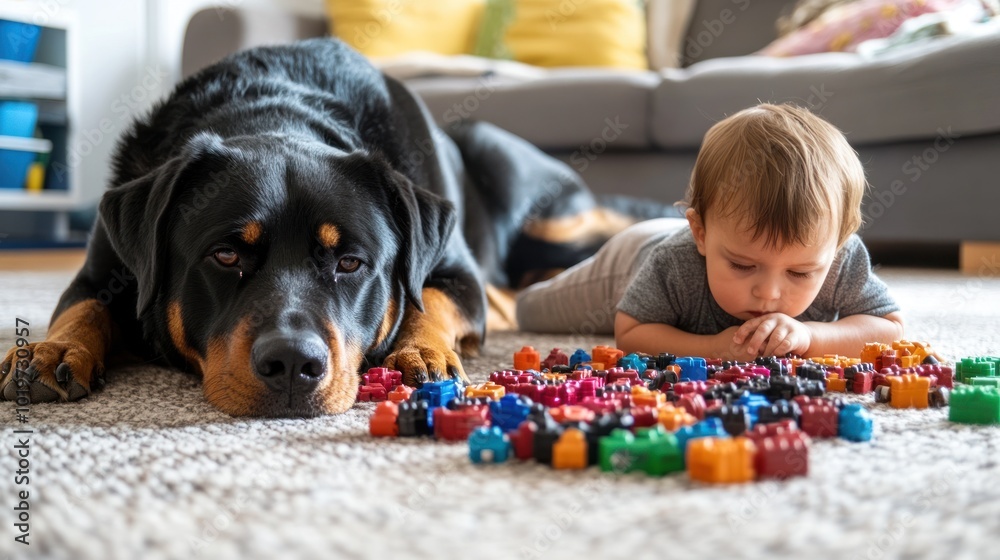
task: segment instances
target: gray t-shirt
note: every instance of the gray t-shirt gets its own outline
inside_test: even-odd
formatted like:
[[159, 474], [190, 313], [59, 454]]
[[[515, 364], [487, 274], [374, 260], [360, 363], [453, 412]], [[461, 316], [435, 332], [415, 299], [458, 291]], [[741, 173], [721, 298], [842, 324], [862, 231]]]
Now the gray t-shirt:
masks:
[[[618, 304], [618, 309], [643, 323], [663, 323], [693, 334], [716, 334], [729, 327], [741, 325], [744, 321], [725, 312], [717, 303], [708, 287], [705, 259], [698, 251], [690, 228], [682, 228], [638, 255], [646, 261], [636, 264], [638, 268]], [[839, 251], [817, 296], [808, 309], [795, 319], [799, 321], [831, 322], [846, 316], [860, 314], [883, 316], [899, 310], [886, 285], [872, 272], [869, 256], [859, 236], [853, 234]]]

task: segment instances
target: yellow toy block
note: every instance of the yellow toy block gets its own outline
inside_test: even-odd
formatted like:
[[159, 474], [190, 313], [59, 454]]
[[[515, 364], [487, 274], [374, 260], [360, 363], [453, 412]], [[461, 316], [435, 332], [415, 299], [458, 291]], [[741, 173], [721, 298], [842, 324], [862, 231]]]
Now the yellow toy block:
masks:
[[926, 377], [922, 377], [915, 374], [906, 374], [899, 376], [890, 376], [888, 380], [890, 384], [890, 405], [895, 408], [915, 408], [922, 409], [928, 407], [928, 399], [930, 388], [930, 379]]
[[658, 423], [662, 425], [667, 431], [674, 432], [685, 426], [691, 426], [698, 422], [697, 418], [689, 413], [686, 409], [667, 404], [658, 409]]
[[568, 428], [559, 438], [553, 446], [552, 466], [557, 469], [585, 469], [587, 466], [588, 455], [587, 450], [587, 442], [584, 434], [581, 430], [574, 428]]
[[862, 363], [870, 363], [875, 364], [877, 359], [881, 356], [884, 351], [891, 349], [889, 345], [878, 343], [866, 343], [862, 350], [860, 358]]
[[465, 392], [465, 396], [471, 398], [486, 398], [494, 400], [500, 400], [505, 394], [505, 386], [489, 381], [479, 385], [466, 387]]
[[842, 392], [846, 393], [847, 389], [847, 380], [839, 374], [835, 372], [832, 372], [827, 374], [827, 392]]
[[737, 483], [754, 481], [756, 475], [754, 464], [756, 447], [752, 440], [744, 437], [726, 438], [707, 437], [692, 440], [688, 444], [686, 460], [691, 480], [713, 483]]

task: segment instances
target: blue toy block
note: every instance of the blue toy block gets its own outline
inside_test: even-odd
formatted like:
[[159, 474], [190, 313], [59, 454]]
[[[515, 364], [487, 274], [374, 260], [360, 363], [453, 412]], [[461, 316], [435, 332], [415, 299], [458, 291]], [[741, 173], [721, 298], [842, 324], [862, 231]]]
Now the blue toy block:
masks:
[[491, 401], [489, 404], [492, 424], [505, 432], [516, 430], [520, 423], [527, 419], [527, 417], [531, 410], [531, 406], [525, 403], [519, 395], [512, 394], [503, 396], [499, 401]]
[[721, 418], [709, 418], [690, 426], [686, 426], [679, 429], [676, 433], [678, 448], [685, 457], [688, 442], [694, 439], [709, 437], [729, 438], [730, 437], [724, 428]]
[[453, 380], [446, 380], [438, 382], [426, 382], [421, 387], [416, 390], [417, 395], [416, 400], [427, 400], [431, 408], [445, 406], [452, 400], [458, 396], [457, 383]]
[[768, 399], [762, 395], [746, 392], [737, 400], [737, 404], [740, 404], [746, 407], [750, 415], [751, 427], [758, 423], [758, 410], [762, 407], [771, 405]]
[[[477, 427], [470, 435], [468, 440], [469, 446], [469, 455], [472, 462], [477, 464], [485, 462], [501, 463], [508, 459], [511, 447], [509, 437], [498, 427]], [[484, 462], [484, 452], [488, 452], [486, 460]]]
[[681, 368], [680, 381], [707, 381], [707, 364], [705, 358], [691, 357], [679, 357], [675, 363]]
[[841, 438], [856, 442], [868, 441], [872, 438], [873, 419], [866, 409], [861, 404], [855, 403], [845, 405], [840, 411], [838, 419], [838, 434]]
[[582, 349], [578, 349], [569, 357], [569, 364], [571, 368], [576, 369], [578, 365], [587, 362], [591, 362], [592, 360], [591, 356], [587, 352]]
[[640, 373], [644, 372], [647, 368], [647, 363], [635, 353], [632, 353], [622, 357], [618, 361], [617, 366], [626, 369], [633, 369]]

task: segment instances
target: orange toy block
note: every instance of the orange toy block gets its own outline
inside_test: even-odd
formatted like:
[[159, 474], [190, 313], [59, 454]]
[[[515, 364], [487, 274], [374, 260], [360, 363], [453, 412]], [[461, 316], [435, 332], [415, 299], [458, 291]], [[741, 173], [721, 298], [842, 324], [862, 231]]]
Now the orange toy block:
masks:
[[816, 357], [810, 358], [811, 361], [829, 366], [835, 366], [846, 367], [859, 364], [862, 361], [857, 358], [851, 358], [834, 354], [828, 354], [821, 357]]
[[901, 367], [914, 367], [922, 364], [925, 359], [934, 353], [929, 343], [916, 341], [903, 340], [894, 341], [891, 346], [897, 352], [897, 356], [905, 356], [911, 358], [904, 360], [898, 362]]
[[714, 483], [736, 483], [753, 481], [757, 475], [754, 464], [756, 447], [753, 441], [746, 437], [730, 438], [705, 437], [692, 440], [688, 443], [687, 462], [690, 478], [698, 481]]
[[506, 388], [502, 385], [489, 381], [479, 385], [466, 387], [465, 392], [465, 397], [476, 398], [486, 398], [494, 400], [500, 400], [505, 394]]
[[522, 349], [514, 354], [514, 369], [519, 370], [540, 370], [541, 359], [539, 354], [533, 347], [525, 346]]
[[662, 425], [667, 431], [675, 432], [682, 427], [694, 425], [698, 422], [697, 418], [683, 408], [675, 407], [671, 405], [665, 405], [658, 410], [658, 423]]
[[922, 409], [928, 407], [928, 399], [930, 388], [930, 379], [916, 374], [906, 374], [902, 375], [889, 377], [891, 399], [889, 404], [894, 408], [915, 408]]
[[837, 373], [829, 373], [827, 377], [827, 392], [842, 392], [846, 393], [847, 389], [847, 380]]
[[643, 386], [639, 385], [635, 385], [631, 387], [632, 402], [634, 405], [647, 406], [654, 408], [658, 408], [666, 403], [666, 394], [658, 391], [654, 392]]
[[403, 385], [397, 385], [388, 395], [388, 400], [393, 403], [399, 404], [398, 403], [408, 400], [415, 388]]
[[866, 343], [861, 352], [861, 362], [875, 364], [885, 351], [891, 349], [889, 345], [878, 343]]
[[370, 419], [370, 434], [373, 436], [394, 437], [398, 437], [398, 405], [390, 401], [383, 401], [378, 404], [373, 415]]
[[567, 378], [567, 374], [543, 373], [542, 376], [543, 379], [549, 381], [553, 381], [559, 384], [565, 382]]
[[567, 428], [553, 446], [552, 457], [552, 466], [557, 469], [585, 469], [588, 463], [587, 442], [584, 434], [581, 430], [574, 428]]
[[[623, 351], [612, 347], [599, 345], [592, 348], [591, 357], [595, 369], [604, 369], [613, 367], [617, 364], [618, 360], [624, 356]], [[598, 368], [596, 364], [600, 364], [602, 367]]]
[[590, 422], [594, 420], [596, 415], [594, 411], [583, 406], [575, 405], [564, 405], [556, 407], [552, 407], [548, 409], [551, 416], [557, 423], [570, 422]]

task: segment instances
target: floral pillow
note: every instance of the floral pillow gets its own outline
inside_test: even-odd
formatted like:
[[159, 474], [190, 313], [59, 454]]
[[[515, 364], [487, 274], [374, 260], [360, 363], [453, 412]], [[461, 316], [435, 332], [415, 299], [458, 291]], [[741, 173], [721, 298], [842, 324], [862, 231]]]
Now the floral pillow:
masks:
[[859, 0], [834, 7], [803, 27], [777, 39], [757, 53], [766, 56], [796, 56], [830, 51], [854, 52], [859, 44], [867, 40], [887, 37], [893, 33], [908, 19], [928, 13], [945, 11], [959, 8], [967, 0]]

